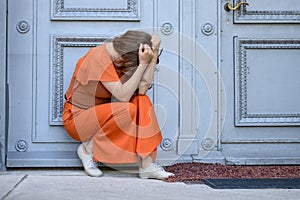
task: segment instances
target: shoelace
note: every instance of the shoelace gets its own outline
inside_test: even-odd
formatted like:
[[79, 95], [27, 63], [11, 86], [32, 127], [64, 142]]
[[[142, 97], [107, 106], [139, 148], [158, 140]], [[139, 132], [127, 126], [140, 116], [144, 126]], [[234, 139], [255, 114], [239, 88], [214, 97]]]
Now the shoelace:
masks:
[[91, 168], [94, 169], [98, 168], [96, 163], [92, 160], [90, 160]]
[[98, 168], [97, 163], [93, 161], [93, 156], [91, 156], [89, 160], [90, 160], [90, 168], [94, 169]]
[[160, 170], [161, 171], [165, 171], [164, 168], [159, 165], [155, 163], [152, 163], [156, 169]]

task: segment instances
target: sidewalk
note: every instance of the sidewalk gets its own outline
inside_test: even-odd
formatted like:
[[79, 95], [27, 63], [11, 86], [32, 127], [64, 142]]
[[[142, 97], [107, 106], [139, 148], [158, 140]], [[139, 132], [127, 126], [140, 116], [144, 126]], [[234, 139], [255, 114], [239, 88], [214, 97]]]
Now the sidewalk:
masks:
[[72, 200], [82, 199], [87, 200], [91, 199], [108, 200], [145, 200], [149, 199], [154, 200], [169, 199], [176, 200], [209, 199], [207, 200], [226, 199], [231, 200], [235, 199], [242, 200], [247, 199], [251, 200], [270, 199], [274, 200], [279, 199], [299, 199], [300, 194], [300, 190], [276, 189], [254, 190], [215, 190], [203, 184], [192, 185], [188, 185], [184, 183], [171, 183], [155, 180], [146, 180], [138, 178], [136, 174], [132, 174], [123, 172], [106, 169], [103, 177], [95, 178], [87, 176], [82, 170], [34, 170], [12, 171], [0, 172], [0, 200], [7, 200]]

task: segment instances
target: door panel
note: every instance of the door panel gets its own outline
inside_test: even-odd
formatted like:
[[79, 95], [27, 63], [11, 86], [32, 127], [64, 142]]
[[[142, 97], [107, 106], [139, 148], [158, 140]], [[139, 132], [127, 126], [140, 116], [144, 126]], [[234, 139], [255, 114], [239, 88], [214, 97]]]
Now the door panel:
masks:
[[[68, 136], [62, 125], [61, 117], [64, 101], [63, 97], [72, 75], [77, 60], [82, 56], [92, 47], [103, 43], [105, 39], [114, 37], [130, 29], [144, 29], [150, 33], [157, 32], [161, 36], [167, 50], [169, 44], [176, 44], [180, 42], [171, 34], [166, 34], [153, 28], [155, 26], [161, 26], [167, 22], [172, 24], [173, 31], [178, 31], [179, 24], [178, 15], [178, 2], [173, 1], [170, 12], [166, 13], [163, 8], [170, 4], [170, 0], [158, 1], [124, 0], [102, 1], [91, 0], [87, 1], [72, 1], [68, 0], [62, 1], [54, 0], [42, 2], [35, 0], [27, 0], [23, 1], [13, 0], [8, 2], [8, 19], [9, 23], [8, 32], [8, 64], [9, 100], [9, 125], [7, 161], [7, 167], [70, 166], [81, 166], [75, 151], [78, 143]], [[170, 78], [162, 70], [157, 72], [153, 91], [148, 92], [155, 105], [159, 105], [164, 109], [157, 109], [157, 113], [160, 120], [164, 138], [170, 139], [173, 145], [169, 148], [158, 147], [159, 155], [158, 159], [168, 161], [172, 155], [176, 155], [176, 142], [178, 135], [179, 111], [177, 104], [177, 97], [168, 94], [167, 90], [159, 85], [160, 82], [166, 81]], [[178, 75], [178, 47], [172, 52], [165, 51], [161, 58], [161, 65], [168, 64]], [[173, 75], [172, 80], [178, 83], [178, 77]], [[17, 30], [15, 25], [20, 22], [20, 26]], [[178, 95], [178, 87], [174, 92]], [[166, 112], [168, 119], [164, 120]]]
[[[283, 0], [279, 2], [248, 0], [249, 6], [242, 6], [240, 10], [227, 12], [222, 8], [221, 27], [221, 63], [220, 71], [226, 88], [227, 104], [226, 119], [221, 139], [223, 152], [228, 163], [239, 164], [271, 164], [278, 163], [282, 164], [299, 163], [299, 147], [300, 103], [299, 81], [298, 77], [300, 73], [299, 58], [300, 53], [299, 44], [299, 26], [293, 23], [299, 23], [297, 7], [298, 1], [285, 1], [282, 7]], [[224, 8], [224, 4], [232, 1], [220, 2], [219, 7]], [[235, 5], [239, 1], [234, 1]]]

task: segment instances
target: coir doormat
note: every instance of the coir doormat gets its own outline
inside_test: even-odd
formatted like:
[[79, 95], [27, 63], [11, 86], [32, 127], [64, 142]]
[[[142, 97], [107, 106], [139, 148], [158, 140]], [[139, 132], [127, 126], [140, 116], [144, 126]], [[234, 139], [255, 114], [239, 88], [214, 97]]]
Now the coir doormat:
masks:
[[213, 179], [207, 178], [209, 179], [203, 179], [203, 183], [215, 189], [300, 189], [300, 178], [211, 178]]
[[296, 181], [295, 179], [300, 179], [300, 165], [289, 166], [287, 165], [281, 166], [277, 165], [271, 166], [230, 166], [218, 164], [209, 164], [199, 163], [193, 162], [195, 163], [180, 163], [165, 167], [166, 170], [175, 174], [175, 176], [170, 177], [164, 180], [167, 182], [184, 182], [190, 184], [194, 184], [197, 182], [199, 185], [199, 181], [206, 179], [229, 179], [227, 180], [236, 179], [245, 179], [243, 180], [252, 179], [278, 179], [278, 178], [282, 180], [287, 179], [292, 179]]

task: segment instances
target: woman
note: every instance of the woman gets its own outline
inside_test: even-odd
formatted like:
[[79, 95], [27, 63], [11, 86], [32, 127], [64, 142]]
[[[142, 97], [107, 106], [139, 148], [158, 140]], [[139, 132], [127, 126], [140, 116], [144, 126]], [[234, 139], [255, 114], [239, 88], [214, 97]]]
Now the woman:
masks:
[[102, 45], [92, 48], [84, 57], [80, 58], [77, 64], [70, 84], [65, 96], [66, 100], [63, 113], [63, 124], [70, 136], [83, 143], [77, 149], [78, 156], [81, 160], [87, 174], [91, 176], [102, 176], [101, 170], [95, 165], [94, 161], [111, 164], [132, 163], [138, 162], [140, 156], [141, 163], [139, 169], [139, 176], [142, 178], [148, 178], [163, 179], [173, 175], [154, 163], [157, 154], [156, 150], [161, 141], [162, 137], [150, 99], [145, 95], [147, 91], [151, 86], [152, 81], [159, 54], [160, 38], [156, 35], [150, 35], [141, 31], [127, 31], [126, 33]]

